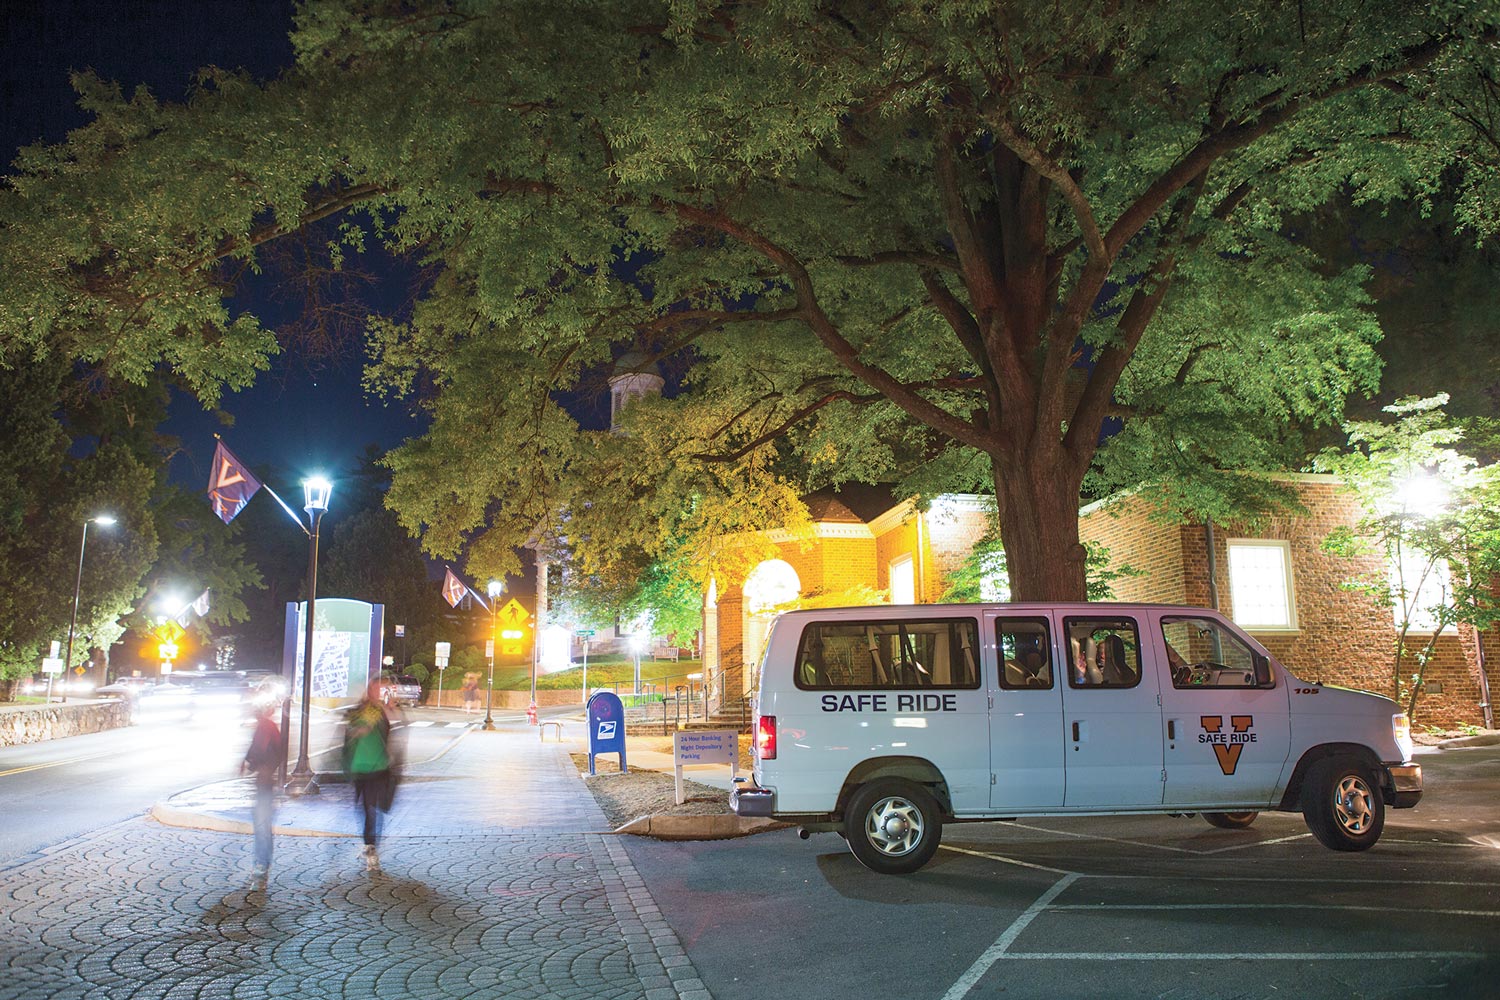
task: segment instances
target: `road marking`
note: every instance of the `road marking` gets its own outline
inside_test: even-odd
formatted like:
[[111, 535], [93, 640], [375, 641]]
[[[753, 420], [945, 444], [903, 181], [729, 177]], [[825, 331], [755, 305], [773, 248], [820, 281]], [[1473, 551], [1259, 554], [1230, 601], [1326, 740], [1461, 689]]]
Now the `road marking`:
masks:
[[417, 720], [406, 723], [406, 725], [411, 728], [417, 728], [430, 727], [434, 725], [434, 722], [430, 720]]
[[57, 766], [62, 766], [107, 756], [118, 756], [118, 751], [111, 750], [103, 752], [60, 760], [35, 764], [16, 768], [0, 772], [1, 777]]
[[944, 995], [942, 1000], [961, 1000], [996, 962], [1005, 957], [1008, 948], [1033, 920], [1043, 912], [1052, 901], [1081, 876], [1070, 874], [1064, 876], [1028, 907], [965, 972]]
[[446, 728], [466, 728], [477, 723], [463, 722], [457, 722], [451, 721], [444, 724]]
[[[1367, 912], [1390, 913], [1390, 906], [1368, 906], [1337, 904], [1265, 903], [1229, 903], [1215, 904], [1183, 902], [1171, 904], [1064, 904], [1051, 907], [1054, 911], [1085, 911], [1090, 912], [1163, 910], [1182, 911], [1229, 910], [1312, 910], [1342, 912]], [[1500, 911], [1470, 910], [1439, 908], [1414, 908], [1403, 906], [1401, 910], [1403, 917], [1410, 915], [1443, 915], [1488, 918], [1500, 918]]]
[[[1102, 961], [1290, 961], [1294, 962], [1333, 961], [1457, 960], [1474, 960], [1489, 957], [1486, 953], [1451, 951], [1389, 951], [1391, 952], [1303, 953], [1211, 953], [1049, 952], [1024, 953], [1008, 952], [996, 955], [996, 960], [1075, 961], [1079, 960]], [[949, 996], [962, 997], [962, 993], [954, 995], [950, 990]]]
[[955, 853], [962, 854], [1013, 865], [1020, 867], [1062, 875], [1070, 875], [1075, 874], [1066, 870], [1048, 867], [996, 854], [955, 847], [945, 844], [940, 844], [941, 849]]

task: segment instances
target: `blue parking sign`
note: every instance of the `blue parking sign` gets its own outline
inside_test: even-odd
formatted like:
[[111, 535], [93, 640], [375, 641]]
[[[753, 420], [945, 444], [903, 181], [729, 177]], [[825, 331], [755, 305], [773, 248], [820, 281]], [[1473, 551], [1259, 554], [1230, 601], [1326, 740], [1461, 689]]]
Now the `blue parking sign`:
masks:
[[589, 738], [589, 774], [595, 775], [595, 756], [601, 753], [618, 752], [620, 771], [626, 773], [625, 722], [623, 704], [617, 695], [602, 690], [589, 698], [586, 709]]

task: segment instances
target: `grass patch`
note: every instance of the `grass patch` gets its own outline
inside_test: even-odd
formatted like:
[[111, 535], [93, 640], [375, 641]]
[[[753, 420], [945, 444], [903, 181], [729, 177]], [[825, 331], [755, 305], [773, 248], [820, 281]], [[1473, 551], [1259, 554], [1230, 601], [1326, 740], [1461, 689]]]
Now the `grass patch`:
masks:
[[[654, 685], [659, 694], [665, 686], [666, 693], [671, 693], [675, 686], [692, 684], [701, 688], [702, 676], [689, 680], [688, 674], [702, 674], [702, 665], [700, 660], [654, 661], [643, 658], [640, 665], [642, 685]], [[620, 686], [621, 690], [633, 686], [635, 673], [634, 661], [628, 658], [612, 657], [597, 661], [591, 657], [588, 666], [588, 683], [591, 688]], [[580, 664], [569, 669], [548, 674], [537, 674], [536, 685], [538, 690], [582, 690], [583, 669]], [[495, 690], [508, 691], [530, 690], [531, 675], [529, 666], [497, 666], [494, 671]], [[442, 688], [446, 691], [457, 691], [463, 686], [463, 673], [450, 669], [444, 672]], [[487, 670], [480, 670], [481, 691], [485, 686]], [[437, 678], [434, 672], [431, 688], [437, 688]]]

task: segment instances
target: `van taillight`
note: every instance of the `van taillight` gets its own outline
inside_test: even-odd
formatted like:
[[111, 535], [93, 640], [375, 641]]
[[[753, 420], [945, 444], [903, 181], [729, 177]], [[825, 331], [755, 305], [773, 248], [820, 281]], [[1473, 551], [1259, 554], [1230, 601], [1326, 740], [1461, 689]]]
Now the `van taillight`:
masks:
[[756, 744], [757, 756], [762, 760], [776, 759], [776, 717], [762, 715], [757, 717], [756, 738]]

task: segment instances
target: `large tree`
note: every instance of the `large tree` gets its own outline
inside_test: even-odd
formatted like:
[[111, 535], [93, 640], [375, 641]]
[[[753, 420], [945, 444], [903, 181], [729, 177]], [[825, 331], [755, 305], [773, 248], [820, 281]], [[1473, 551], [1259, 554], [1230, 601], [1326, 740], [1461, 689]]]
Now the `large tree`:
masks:
[[[0, 361], [52, 351], [139, 375], [170, 363], [206, 395], [251, 379], [275, 341], [250, 315], [226, 305], [239, 269], [256, 265], [267, 246], [338, 218], [332, 261], [374, 238], [423, 265], [415, 307], [370, 322], [373, 389], [425, 393], [431, 430], [393, 455], [390, 503], [433, 552], [450, 556], [468, 544], [482, 572], [509, 570], [513, 544], [555, 533], [588, 560], [689, 536], [708, 567], [722, 533], [777, 524], [804, 486], [903, 477], [911, 491], [992, 487], [1015, 598], [1082, 597], [1085, 554], [1075, 524], [1080, 490], [1091, 468], [1111, 482], [1099, 441], [1121, 419], [1119, 456], [1135, 479], [1285, 462], [1287, 425], [1337, 420], [1346, 395], [1375, 386], [1374, 327], [1361, 287], [1364, 270], [1329, 271], [1282, 223], [1341, 192], [1358, 202], [1417, 198], [1450, 184], [1461, 225], [1492, 234], [1497, 186], [1491, 108], [1497, 15], [1487, 5], [1301, 1], [1230, 10], [1212, 2], [867, 4], [312, 0], [298, 14], [295, 67], [267, 86], [214, 70], [182, 108], [79, 80], [95, 121], [60, 147], [27, 151], [0, 209]], [[567, 406], [628, 347], [687, 365], [671, 399], [637, 406], [626, 435], [580, 434]]]

